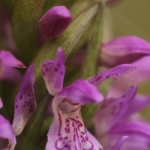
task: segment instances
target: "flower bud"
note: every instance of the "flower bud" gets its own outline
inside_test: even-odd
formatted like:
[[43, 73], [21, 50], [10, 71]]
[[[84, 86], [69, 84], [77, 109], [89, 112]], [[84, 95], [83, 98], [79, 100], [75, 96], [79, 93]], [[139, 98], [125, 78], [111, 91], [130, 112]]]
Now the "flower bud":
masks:
[[42, 17], [39, 22], [39, 27], [42, 33], [49, 36], [50, 37], [54, 37], [58, 36], [67, 28], [70, 23], [72, 19], [72, 17], [68, 9], [64, 6], [56, 6], [52, 8], [47, 11]]

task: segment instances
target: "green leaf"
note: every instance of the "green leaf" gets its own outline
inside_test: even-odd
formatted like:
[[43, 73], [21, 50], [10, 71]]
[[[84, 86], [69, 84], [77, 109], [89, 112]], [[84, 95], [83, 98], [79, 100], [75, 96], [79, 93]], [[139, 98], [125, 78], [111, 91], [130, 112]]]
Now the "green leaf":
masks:
[[47, 107], [50, 99], [50, 97], [48, 94], [42, 101], [39, 105], [29, 123], [25, 128], [22, 134], [21, 133], [21, 137], [20, 135], [18, 139], [19, 140], [17, 145], [16, 148], [18, 150], [36, 150], [34, 149], [40, 150], [40, 148], [38, 148], [38, 140], [39, 140], [38, 138], [40, 134], [41, 129], [43, 122], [43, 120], [45, 113]]
[[[54, 59], [57, 48], [60, 46], [62, 47], [67, 57], [72, 50], [76, 43], [79, 39], [88, 25], [90, 21], [94, 16], [96, 13], [98, 9], [98, 4], [94, 4], [96, 5], [93, 5], [84, 11], [79, 15], [73, 21], [64, 33], [60, 36], [48, 42], [39, 53], [33, 62], [35, 67], [35, 88], [37, 100], [39, 101], [42, 97], [46, 90], [45, 84], [42, 77], [40, 69], [41, 66], [44, 61], [50, 59]], [[81, 2], [82, 4], [82, 1]]]
[[[97, 65], [97, 61], [99, 53], [99, 49], [101, 34], [101, 29], [102, 19], [103, 11], [102, 4], [100, 4], [99, 8], [99, 12], [98, 12], [95, 23], [93, 27], [93, 30], [92, 35], [89, 41], [88, 51], [83, 65], [83, 69], [81, 75], [82, 78], [85, 78], [96, 75]], [[85, 125], [88, 125], [89, 122], [91, 118], [92, 118], [99, 107], [99, 105], [97, 104], [92, 104], [90, 105], [86, 105], [82, 107], [81, 111], [82, 115]]]
[[[45, 0], [15, 0], [15, 6], [13, 12], [12, 20], [13, 34], [17, 45], [22, 54], [22, 58], [21, 58], [25, 63], [29, 64], [37, 52], [37, 42], [38, 26], [38, 22], [41, 16], [43, 7], [45, 2]], [[27, 58], [29, 59], [26, 59]]]

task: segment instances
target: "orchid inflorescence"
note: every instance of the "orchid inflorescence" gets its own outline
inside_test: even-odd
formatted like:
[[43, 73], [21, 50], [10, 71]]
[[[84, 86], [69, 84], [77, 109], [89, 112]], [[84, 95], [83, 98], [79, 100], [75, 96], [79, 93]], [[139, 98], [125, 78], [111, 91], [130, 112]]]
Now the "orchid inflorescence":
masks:
[[[2, 110], [10, 108], [5, 98], [9, 97], [14, 100], [14, 114], [12, 119], [10, 116], [10, 122], [5, 112], [0, 113], [0, 149], [5, 150], [24, 150], [28, 149], [33, 150], [37, 149], [54, 150], [150, 150], [150, 122], [141, 115], [140, 111], [150, 104], [150, 96], [136, 93], [138, 86], [147, 82], [150, 77], [150, 43], [139, 37], [130, 35], [121, 37], [105, 42], [99, 38], [99, 29], [102, 23], [102, 17], [100, 17], [105, 7], [110, 7], [117, 4], [118, 0], [90, 1], [72, 1], [71, 12], [64, 6], [53, 6], [50, 2], [51, 8], [41, 17], [44, 1], [31, 4], [26, 0], [25, 3], [20, 0], [16, 0], [15, 8], [12, 18], [12, 29], [11, 27], [9, 15], [6, 15], [1, 27], [6, 29], [0, 32], [5, 34], [9, 31], [7, 38], [3, 38], [2, 44], [7, 44], [8, 49], [4, 48], [0, 48], [0, 79], [3, 84], [9, 84], [4, 89], [8, 86], [13, 87], [18, 86], [14, 92], [8, 96], [1, 96], [0, 101], [0, 109]], [[31, 46], [34, 50], [29, 59], [25, 59], [27, 52], [28, 54]], [[20, 5], [26, 4], [30, 4], [29, 9], [24, 8], [20, 9]], [[80, 36], [88, 33], [92, 37], [90, 41], [85, 37]], [[102, 65], [105, 69], [96, 74], [97, 70]], [[1, 10], [7, 12], [1, 1], [0, 6]], [[67, 72], [70, 65], [73, 72], [71, 75]], [[10, 52], [9, 48], [13, 45], [14, 52]], [[35, 41], [35, 37], [37, 37], [38, 45], [31, 41]], [[65, 64], [66, 59], [71, 52], [71, 55]], [[23, 70], [27, 67], [26, 72], [22, 75]], [[75, 70], [81, 69], [80, 74]], [[74, 48], [75, 54], [70, 51]], [[37, 24], [39, 20], [39, 27], [37, 30]], [[74, 79], [77, 75], [80, 79]], [[78, 39], [82, 42], [77, 44]], [[107, 85], [104, 90], [103, 84]], [[92, 24], [89, 29], [88, 24]], [[25, 52], [24, 48], [29, 48]], [[82, 57], [77, 57], [79, 53]], [[81, 67], [76, 67], [77, 63]], [[18, 16], [18, 10], [21, 12]], [[20, 23], [16, 24], [19, 19]], [[11, 93], [13, 90], [8, 89]], [[29, 13], [33, 10], [33, 14]], [[87, 46], [85, 51], [85, 44]], [[18, 70], [16, 68], [23, 68]]]

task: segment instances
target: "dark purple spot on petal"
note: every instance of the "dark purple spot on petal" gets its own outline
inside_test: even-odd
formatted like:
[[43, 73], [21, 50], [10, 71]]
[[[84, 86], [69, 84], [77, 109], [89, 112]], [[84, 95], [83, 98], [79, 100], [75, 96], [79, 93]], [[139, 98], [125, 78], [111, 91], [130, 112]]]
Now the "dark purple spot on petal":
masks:
[[20, 99], [22, 99], [22, 95], [20, 95]]
[[29, 112], [33, 112], [34, 110], [34, 104], [31, 104], [29, 110]]
[[54, 71], [57, 72], [58, 70], [58, 68], [54, 68]]
[[97, 77], [96, 81], [98, 81], [102, 78], [101, 77], [102, 76]]

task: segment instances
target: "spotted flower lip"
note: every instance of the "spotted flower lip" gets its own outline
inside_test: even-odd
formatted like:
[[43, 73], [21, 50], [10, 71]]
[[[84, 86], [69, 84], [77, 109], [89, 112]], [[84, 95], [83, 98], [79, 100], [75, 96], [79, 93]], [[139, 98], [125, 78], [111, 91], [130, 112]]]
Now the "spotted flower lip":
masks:
[[[125, 144], [122, 148], [122, 150], [132, 149], [133, 150], [149, 150], [150, 148], [150, 140], [149, 142], [150, 134], [150, 123], [147, 122], [142, 119], [137, 112], [142, 109], [146, 107], [150, 102], [150, 96], [146, 96], [137, 97], [136, 94], [136, 90], [137, 90], [136, 86], [129, 87], [131, 88], [126, 89], [122, 96], [119, 98], [108, 98], [102, 103], [102, 107], [99, 110], [95, 118], [95, 124], [97, 136], [102, 138], [105, 140], [103, 142], [107, 145], [111, 146], [115, 143], [118, 138], [124, 135], [125, 135], [129, 136], [129, 140], [127, 140]], [[105, 137], [101, 137], [101, 135], [104, 135], [105, 133]], [[135, 117], [135, 115], [137, 115], [140, 117]], [[101, 131], [98, 129], [101, 128]]]
[[130, 63], [136, 60], [137, 60], [145, 55], [149, 55], [150, 53], [150, 43], [136, 36], [122, 36], [124, 37], [119, 37], [110, 41], [106, 43], [102, 43], [101, 47], [102, 51], [101, 59], [103, 64], [109, 66], [115, 66], [124, 63]]
[[19, 135], [23, 130], [25, 126], [33, 114], [37, 106], [36, 99], [35, 100], [34, 85], [34, 68], [32, 64], [28, 69], [25, 75], [20, 88], [15, 100], [15, 111], [14, 118], [12, 126], [15, 133], [15, 135]]
[[97, 86], [104, 80], [112, 77], [116, 78], [129, 72], [135, 69], [135, 67], [127, 64], [116, 67], [105, 71], [94, 77], [91, 77], [89, 81], [83, 80], [79, 80], [75, 81], [69, 86], [63, 88], [63, 83], [65, 71], [64, 60], [65, 59], [64, 54], [62, 48], [58, 47], [56, 59], [52, 60], [48, 60], [44, 62], [41, 68], [42, 74], [47, 88], [50, 94], [55, 96], [52, 103], [52, 108], [54, 115], [54, 119], [49, 129], [48, 135], [48, 139], [46, 147], [46, 150], [52, 150], [50, 149], [57, 150], [68, 149], [75, 150], [82, 149], [101, 150], [102, 146], [99, 143], [86, 129], [83, 123], [82, 118], [80, 113], [81, 105], [93, 103], [99, 103], [103, 101], [103, 95], [98, 91]]
[[39, 22], [39, 27], [40, 29], [44, 34], [49, 36], [50, 37], [55, 37], [59, 35], [67, 28], [70, 23], [72, 19], [72, 17], [68, 9], [64, 6], [57, 6], [53, 7], [46, 12], [42, 17]]
[[[6, 148], [5, 147], [1, 147], [3, 145], [0, 145], [0, 149], [1, 148], [5, 148], [5, 150], [14, 150], [14, 148], [16, 144], [16, 138], [13, 130], [11, 126], [11, 125], [7, 119], [5, 119], [1, 114], [0, 116], [0, 142], [1, 144], [1, 139], [5, 139], [9, 141], [9, 142]], [[0, 108], [4, 107], [3, 106], [3, 104], [1, 98], [0, 99]]]
[[14, 68], [12, 67], [25, 68], [25, 65], [11, 54], [9, 51], [1, 50], [0, 51], [0, 80], [4, 80], [12, 83], [13, 84], [17, 84], [20, 80], [22, 76], [20, 72]]

